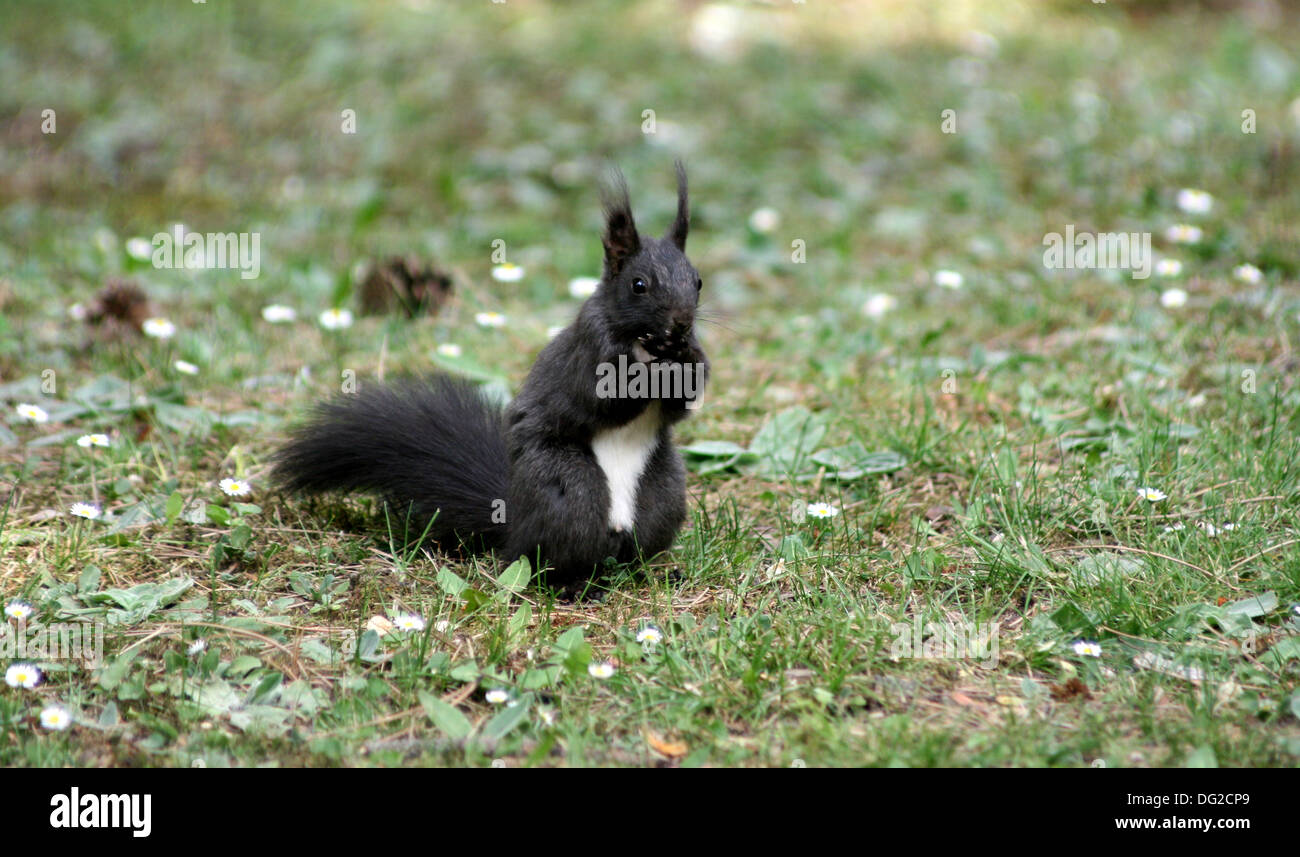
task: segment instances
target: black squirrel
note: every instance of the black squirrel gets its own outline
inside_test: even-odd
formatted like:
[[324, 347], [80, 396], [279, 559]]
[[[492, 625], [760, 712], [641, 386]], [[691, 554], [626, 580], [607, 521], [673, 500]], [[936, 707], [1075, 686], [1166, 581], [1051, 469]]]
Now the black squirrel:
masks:
[[[527, 556], [535, 569], [546, 568], [546, 584], [569, 589], [592, 577], [609, 557], [622, 564], [669, 549], [686, 516], [685, 468], [671, 441], [672, 426], [698, 405], [710, 364], [696, 339], [694, 322], [703, 282], [684, 252], [690, 222], [686, 170], [677, 162], [677, 215], [662, 240], [638, 234], [622, 174], [604, 192], [603, 274], [596, 292], [584, 302], [575, 320], [541, 351], [518, 394], [503, 411], [487, 402], [471, 382], [444, 376], [403, 380], [387, 386], [371, 385], [318, 406], [313, 416], [275, 456], [274, 479], [287, 489], [305, 492], [360, 491], [377, 493], [441, 546], [493, 551], [507, 561]], [[642, 383], [614, 383], [614, 373], [638, 375]], [[645, 383], [652, 373], [665, 383]]]

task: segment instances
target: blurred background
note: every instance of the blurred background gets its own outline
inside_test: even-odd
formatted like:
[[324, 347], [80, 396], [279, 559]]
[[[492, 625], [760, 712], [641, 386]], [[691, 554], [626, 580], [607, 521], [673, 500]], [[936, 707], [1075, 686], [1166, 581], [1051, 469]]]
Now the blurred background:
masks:
[[[353, 302], [360, 265], [368, 259], [413, 252], [454, 272], [467, 310], [501, 309], [530, 332], [521, 354], [493, 358], [510, 374], [522, 371], [546, 328], [572, 317], [567, 280], [599, 272], [597, 183], [611, 165], [626, 171], [642, 228], [659, 233], [672, 210], [672, 159], [689, 164], [695, 217], [691, 251], [706, 276], [708, 306], [757, 360], [791, 347], [772, 331], [821, 319], [835, 328], [807, 340], [810, 355], [832, 380], [880, 343], [941, 332], [954, 348], [1068, 325], [1079, 308], [1104, 316], [1111, 300], [1086, 276], [1053, 281], [1041, 264], [1043, 234], [1064, 228], [1162, 231], [1182, 218], [1172, 203], [1179, 188], [1204, 188], [1218, 201], [1202, 241], [1184, 251], [1190, 274], [1223, 275], [1245, 260], [1286, 279], [1297, 266], [1296, 162], [1300, 154], [1300, 80], [1296, 5], [1276, 2], [768, 2], [338, 2], [5, 2], [0, 46], [0, 163], [1, 374], [11, 378], [24, 364], [67, 365], [64, 311], [118, 273], [136, 277], [165, 315], [190, 324], [189, 353], [213, 363], [221, 340], [234, 377], [260, 371], [239, 354], [257, 351], [256, 314], [266, 302], [297, 304], [304, 313]], [[156, 270], [124, 249], [177, 223], [195, 231], [261, 232], [261, 275]], [[858, 309], [882, 290], [903, 308], [891, 330], [865, 323]], [[491, 281], [493, 240], [529, 274], [515, 285]], [[962, 295], [929, 289], [936, 268], [963, 272]], [[956, 133], [942, 132], [944, 110], [955, 110]], [[46, 110], [55, 111], [56, 132], [41, 131]], [[355, 111], [355, 133], [344, 133], [344, 111]], [[469, 316], [451, 315], [433, 324], [460, 326]], [[937, 294], [949, 309], [933, 314]]]

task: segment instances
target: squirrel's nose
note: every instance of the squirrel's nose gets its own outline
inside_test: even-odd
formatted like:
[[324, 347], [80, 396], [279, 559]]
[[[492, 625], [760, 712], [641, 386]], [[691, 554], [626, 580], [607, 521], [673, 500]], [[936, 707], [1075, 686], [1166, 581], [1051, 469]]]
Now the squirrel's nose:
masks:
[[671, 320], [672, 326], [672, 334], [679, 336], [689, 333], [693, 325], [693, 318], [688, 315], [674, 315]]

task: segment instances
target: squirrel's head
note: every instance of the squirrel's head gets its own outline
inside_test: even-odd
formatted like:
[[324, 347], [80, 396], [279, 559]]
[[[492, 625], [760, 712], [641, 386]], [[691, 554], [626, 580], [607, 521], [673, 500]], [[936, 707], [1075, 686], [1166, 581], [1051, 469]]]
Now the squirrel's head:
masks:
[[626, 185], [620, 173], [605, 193], [604, 268], [601, 285], [592, 300], [600, 303], [616, 341], [631, 348], [638, 345], [652, 356], [671, 357], [684, 354], [693, 338], [696, 310], [702, 285], [701, 277], [684, 253], [689, 226], [689, 211], [686, 172], [679, 160], [676, 165], [678, 201], [676, 217], [663, 238], [644, 237], [638, 233], [631, 209]]

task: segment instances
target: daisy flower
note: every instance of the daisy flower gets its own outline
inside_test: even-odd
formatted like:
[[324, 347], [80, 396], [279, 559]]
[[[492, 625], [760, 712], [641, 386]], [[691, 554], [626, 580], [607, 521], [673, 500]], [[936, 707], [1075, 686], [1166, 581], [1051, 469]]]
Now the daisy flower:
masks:
[[1184, 289], [1178, 288], [1171, 288], [1166, 290], [1161, 294], [1160, 301], [1162, 305], [1167, 308], [1178, 308], [1183, 307], [1186, 303], [1188, 298], [1188, 294]]
[[823, 519], [828, 519], [837, 516], [840, 512], [839, 508], [831, 504], [822, 502], [808, 504], [807, 511], [807, 515], [814, 518]]
[[1229, 532], [1236, 529], [1235, 523], [1226, 523], [1218, 527], [1209, 522], [1198, 522], [1197, 526], [1201, 528], [1205, 533], [1207, 537], [1214, 538], [1224, 532]]
[[1094, 641], [1084, 640], [1077, 640], [1072, 645], [1072, 649], [1077, 656], [1099, 657], [1103, 654], [1100, 644]]
[[296, 321], [296, 310], [290, 306], [274, 304], [263, 308], [261, 314], [265, 322], [272, 323], [286, 323]]
[[153, 317], [145, 320], [142, 324], [142, 330], [148, 337], [159, 339], [168, 339], [174, 336], [177, 330], [176, 325], [168, 319], [157, 317]]
[[612, 677], [615, 673], [615, 668], [612, 663], [606, 661], [589, 664], [588, 671], [592, 677], [603, 680]]
[[76, 321], [83, 321], [87, 318], [88, 312], [83, 304], [79, 302], [69, 306], [67, 312], [69, 317]]
[[1158, 489], [1149, 487], [1141, 487], [1137, 489], [1138, 498], [1150, 502], [1158, 502], [1167, 498], [1166, 494]]
[[318, 316], [318, 320], [321, 326], [327, 330], [338, 330], [345, 329], [351, 326], [353, 322], [353, 316], [350, 310], [339, 308], [331, 308], [324, 311]]
[[413, 631], [417, 632], [425, 630], [426, 624], [424, 619], [418, 615], [409, 613], [400, 613], [391, 618], [396, 629], [403, 631]]
[[38, 405], [27, 403], [20, 403], [15, 408], [16, 412], [20, 418], [31, 422], [40, 423], [44, 423], [48, 421], [49, 417], [48, 413]]
[[101, 515], [102, 511], [98, 506], [88, 503], [82, 502], [72, 503], [69, 509], [70, 514], [79, 517], [92, 520], [97, 518]]
[[509, 262], [496, 266], [492, 270], [491, 275], [493, 279], [499, 282], [505, 282], [512, 283], [521, 281], [525, 274], [525, 269], [522, 267]]
[[251, 483], [245, 480], [225, 478], [219, 481], [219, 487], [227, 496], [244, 496], [252, 492]]
[[191, 656], [195, 656], [204, 652], [207, 647], [206, 640], [202, 638], [196, 638], [187, 648], [187, 654]]
[[176, 371], [186, 375], [197, 375], [199, 371], [199, 367], [192, 363], [182, 360], [177, 360], [173, 362], [173, 367]]
[[47, 730], [60, 731], [67, 729], [71, 723], [71, 718], [66, 709], [57, 705], [49, 705], [40, 712], [39, 719], [40, 725]]
[[492, 689], [486, 693], [485, 698], [487, 702], [498, 705], [509, 701], [509, 693], [502, 689]]
[[42, 678], [41, 672], [35, 665], [28, 663], [18, 663], [10, 666], [6, 671], [5, 680], [10, 687], [21, 687], [25, 689], [33, 689], [39, 684]]
[[640, 631], [635, 638], [638, 643], [643, 643], [653, 645], [657, 645], [663, 641], [663, 634], [657, 627], [651, 626], [647, 626]]
[[6, 605], [4, 612], [7, 617], [12, 619], [23, 620], [27, 619], [33, 612], [33, 607], [29, 604], [19, 600], [15, 600]]
[[537, 714], [544, 724], [549, 727], [554, 726], [556, 721], [556, 715], [553, 709], [543, 707], [537, 709]]
[[575, 298], [584, 299], [594, 294], [597, 290], [600, 283], [599, 279], [591, 277], [578, 277], [571, 280], [568, 285], [568, 290], [570, 295]]
[[935, 284], [948, 289], [956, 290], [962, 288], [964, 283], [964, 277], [958, 272], [950, 270], [939, 270], [934, 273], [933, 278]]
[[99, 447], [109, 447], [111, 443], [110, 439], [107, 434], [98, 433], [84, 435], [78, 438], [76, 442], [78, 446], [82, 448]]
[[1165, 233], [1166, 240], [1173, 243], [1186, 244], [1195, 244], [1200, 242], [1203, 236], [1202, 230], [1198, 227], [1186, 224], [1176, 224], [1168, 228]]
[[459, 358], [463, 352], [461, 346], [453, 343], [444, 343], [437, 346], [436, 350], [439, 355], [451, 358]]
[[754, 211], [749, 218], [749, 226], [756, 232], [763, 234], [771, 233], [780, 225], [781, 219], [779, 213], [771, 207], [763, 207]]
[[868, 297], [862, 308], [863, 313], [870, 318], [878, 319], [894, 309], [899, 305], [897, 299], [891, 295], [880, 293], [874, 293]]
[[504, 326], [507, 321], [506, 316], [498, 312], [492, 311], [480, 312], [475, 315], [475, 319], [477, 324], [483, 327], [498, 328]]
[[1183, 267], [1179, 260], [1168, 258], [1160, 260], [1156, 265], [1156, 272], [1159, 276], [1166, 277], [1175, 277], [1181, 275]]
[[1234, 276], [1240, 281], [1250, 284], [1258, 284], [1262, 279], [1263, 275], [1261, 270], [1252, 264], [1247, 263], [1238, 266], [1233, 269]]
[[1197, 214], [1209, 213], [1213, 204], [1213, 197], [1207, 192], [1196, 189], [1181, 189], [1177, 196], [1177, 207], [1185, 212]]
[[128, 240], [125, 245], [126, 252], [132, 258], [138, 261], [150, 261], [153, 253], [153, 246], [151, 241], [142, 237], [135, 237]]

